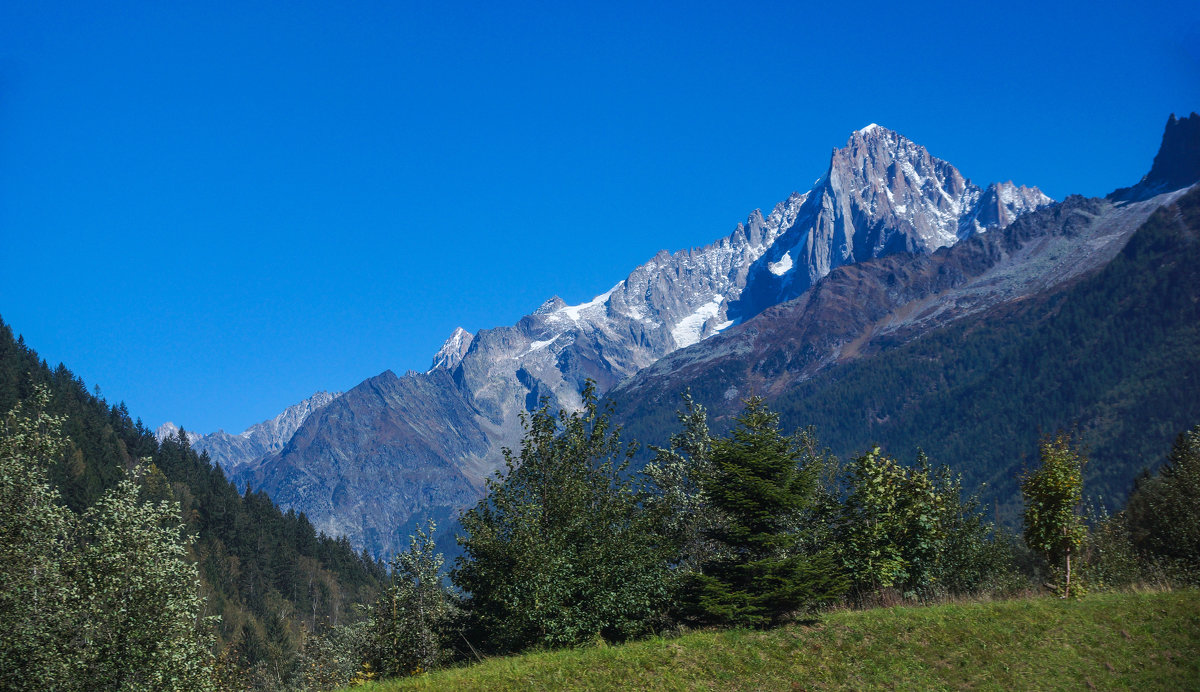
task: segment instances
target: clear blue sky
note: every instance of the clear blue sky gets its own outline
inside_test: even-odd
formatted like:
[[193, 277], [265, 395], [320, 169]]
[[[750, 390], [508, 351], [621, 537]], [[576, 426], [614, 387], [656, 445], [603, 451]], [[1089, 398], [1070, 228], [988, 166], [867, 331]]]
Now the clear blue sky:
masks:
[[1072, 192], [1101, 196], [1147, 171], [1168, 113], [1200, 110], [1200, 2], [950, 3], [912, 8], [910, 3], [850, 3], [839, 9], [804, 7], [837, 3], [713, 3], [139, 2], [115, 3], [6, 0], [0, 12], [0, 315], [52, 364], [60, 361], [153, 427], [169, 419], [201, 432], [242, 429], [321, 389], [345, 389], [384, 370], [422, 369], [455, 325], [474, 330], [512, 323], [554, 294], [577, 303], [605, 290], [658, 250], [702, 245], [726, 234], [751, 211], [809, 187], [852, 130], [874, 121], [908, 135], [979, 183], [1012, 179], [1060, 198]]

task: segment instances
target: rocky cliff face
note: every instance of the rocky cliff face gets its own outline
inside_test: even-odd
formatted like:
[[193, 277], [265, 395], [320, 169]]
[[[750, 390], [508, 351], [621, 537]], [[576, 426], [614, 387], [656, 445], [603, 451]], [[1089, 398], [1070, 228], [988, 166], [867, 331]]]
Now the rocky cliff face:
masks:
[[[736, 413], [745, 397], [756, 394], [770, 399], [831, 366], [866, 357], [956, 321], [1051, 290], [1108, 264], [1152, 212], [1181, 196], [1187, 189], [1164, 193], [1144, 201], [1126, 204], [1077, 197], [1024, 216], [1006, 228], [979, 235], [932, 254], [896, 255], [837, 268], [796, 299], [766, 309], [751, 321], [694, 347], [668, 355], [609, 391], [624, 419], [661, 418], [660, 411], [677, 409], [679, 393], [688, 390], [718, 418]], [[660, 443], [664, 441], [648, 438], [643, 442]]]
[[927, 150], [895, 132], [874, 124], [853, 133], [845, 147], [834, 151], [828, 169], [807, 197], [794, 222], [751, 268], [745, 294], [732, 305], [729, 314], [744, 320], [771, 306], [800, 295], [836, 267], [901, 252], [928, 253], [991, 227], [1003, 228], [1022, 214], [1046, 206], [1054, 201], [1035, 188], [1017, 187], [1010, 182], [990, 185], [985, 191], [966, 179], [952, 165], [932, 156]]
[[231, 473], [234, 482], [265, 490], [279, 506], [305, 511], [317, 530], [350, 537], [354, 543], [378, 553], [394, 551], [409, 535], [400, 531], [409, 519], [446, 518], [452, 509], [472, 503], [480, 496], [485, 470], [469, 461], [482, 459], [490, 449], [489, 427], [462, 398], [446, 370], [435, 370], [427, 374], [411, 373], [399, 378], [389, 370], [358, 385], [307, 417], [282, 450], [261, 460], [236, 466]]
[[874, 125], [854, 133], [845, 148], [835, 150], [825, 174], [810, 192], [791, 195], [765, 215], [756, 210], [728, 236], [706, 246], [674, 253], [660, 252], [594, 300], [571, 306], [555, 296], [514, 325], [470, 333], [458, 328], [439, 349], [428, 372], [397, 378], [389, 372], [366, 382], [306, 421], [287, 446], [261, 462], [239, 469], [234, 478], [266, 489], [280, 505], [304, 511], [318, 528], [344, 534], [380, 553], [402, 546], [405, 535], [396, 529], [425, 514], [444, 516], [479, 497], [482, 479], [499, 466], [501, 446], [516, 447], [522, 434], [520, 415], [547, 399], [553, 407], [578, 407], [585, 380], [594, 379], [602, 392], [678, 350], [692, 348], [779, 302], [797, 296], [836, 267], [900, 252], [924, 255], [991, 227], [1001, 227], [1030, 210], [1051, 202], [1035, 188], [1018, 188], [1009, 183], [978, 189], [952, 166], [895, 132]]
[[1161, 145], [1150, 170], [1137, 185], [1115, 191], [1108, 197], [1115, 201], [1135, 201], [1148, 199], [1161, 193], [1186, 186], [1200, 178], [1200, 115], [1194, 113], [1180, 120], [1172, 113], [1165, 126]]

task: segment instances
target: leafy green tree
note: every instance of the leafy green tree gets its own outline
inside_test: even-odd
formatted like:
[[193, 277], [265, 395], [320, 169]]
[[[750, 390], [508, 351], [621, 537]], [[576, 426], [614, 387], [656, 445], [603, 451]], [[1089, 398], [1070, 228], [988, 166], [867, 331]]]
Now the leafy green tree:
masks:
[[1072, 581], [1072, 558], [1076, 556], [1086, 537], [1086, 529], [1081, 512], [1082, 496], [1082, 470], [1087, 460], [1073, 447], [1070, 437], [1061, 433], [1052, 439], [1044, 439], [1040, 445], [1040, 466], [1022, 476], [1021, 489], [1025, 500], [1024, 523], [1024, 538], [1027, 545], [1044, 556], [1064, 597], [1070, 597]]
[[435, 552], [433, 536], [437, 526], [431, 519], [426, 529], [418, 528], [411, 541], [409, 550], [398, 554], [391, 561], [392, 575], [390, 584], [373, 608], [369, 658], [372, 669], [385, 676], [414, 675], [434, 669], [446, 660], [449, 652], [446, 640], [448, 635], [447, 628], [452, 614], [451, 601], [441, 582], [442, 555]]
[[201, 690], [211, 687], [213, 658], [209, 619], [201, 617], [203, 605], [197, 569], [190, 563], [177, 503], [167, 501], [151, 504], [139, 501], [139, 488], [132, 479], [126, 479], [105, 494], [81, 516], [77, 560], [71, 575], [79, 588], [79, 636], [83, 665], [81, 676], [85, 688], [133, 690]]
[[[847, 468], [848, 493], [842, 507], [839, 536], [839, 545], [842, 565], [852, 581], [855, 594], [860, 597], [884, 588], [889, 588], [908, 580], [911, 557], [905, 554], [905, 543], [921, 544], [923, 537], [905, 535], [930, 528], [927, 511], [906, 506], [920, 491], [908, 488], [911, 479], [905, 468], [894, 459], [883, 454], [877, 445], [871, 451], [856, 458]], [[907, 522], [913, 514], [920, 515], [919, 523], [911, 526]]]
[[778, 429], [778, 415], [770, 411], [759, 396], [749, 399], [730, 436], [712, 441], [712, 473], [705, 477], [704, 489], [724, 520], [708, 534], [724, 548], [703, 566], [701, 572], [689, 580], [689, 598], [694, 613], [703, 621], [743, 626], [766, 626], [793, 612], [831, 601], [844, 592], [845, 584], [828, 550], [812, 554], [801, 550], [803, 543], [797, 529], [800, 517], [815, 506], [821, 469], [814, 459], [803, 454], [796, 438], [784, 436]]
[[694, 401], [689, 393], [683, 393], [684, 409], [676, 413], [683, 430], [671, 435], [669, 448], [654, 447], [655, 456], [642, 471], [652, 483], [653, 491], [647, 501], [661, 522], [660, 531], [669, 543], [676, 575], [697, 571], [703, 563], [714, 558], [721, 546], [708, 536], [723, 521], [704, 487], [713, 470], [711, 455], [712, 441], [707, 423], [706, 407]]
[[523, 419], [525, 433], [519, 456], [505, 449], [505, 471], [488, 481], [489, 495], [461, 517], [463, 551], [452, 574], [453, 582], [468, 595], [466, 602], [474, 638], [493, 651], [515, 651], [534, 646], [573, 645], [600, 637], [617, 640], [647, 632], [666, 609], [669, 589], [665, 551], [642, 501], [644, 494], [625, 473], [633, 450], [620, 442], [619, 431], [610, 428], [610, 411], [598, 408], [595, 384], [589, 381], [584, 391], [582, 411], [552, 413], [545, 401], [539, 410]]
[[0, 689], [50, 689], [67, 687], [73, 671], [72, 641], [74, 586], [66, 576], [69, 541], [75, 519], [48, 481], [49, 466], [62, 455], [67, 445], [61, 434], [62, 418], [50, 415], [46, 411], [50, 396], [47, 387], [37, 386], [31, 398], [7, 412], [0, 429]]

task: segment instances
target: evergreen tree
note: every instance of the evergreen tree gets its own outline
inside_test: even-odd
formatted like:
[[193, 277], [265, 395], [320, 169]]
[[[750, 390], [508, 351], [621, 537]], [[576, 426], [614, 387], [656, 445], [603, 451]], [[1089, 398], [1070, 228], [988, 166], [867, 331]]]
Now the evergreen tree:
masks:
[[815, 460], [805, 457], [795, 437], [786, 437], [778, 430], [778, 415], [768, 410], [761, 398], [750, 398], [730, 436], [712, 441], [712, 474], [707, 478], [704, 489], [723, 518], [722, 523], [709, 534], [724, 547], [723, 553], [703, 566], [702, 572], [690, 579], [690, 598], [694, 612], [704, 621], [745, 626], [763, 626], [776, 622], [791, 612], [828, 602], [839, 596], [846, 587], [829, 552], [806, 553], [800, 549], [799, 518], [815, 504], [821, 470]]
[[1071, 439], [1062, 433], [1052, 439], [1044, 439], [1040, 445], [1040, 465], [1036, 470], [1026, 473], [1021, 480], [1021, 489], [1025, 500], [1024, 523], [1024, 536], [1027, 546], [1045, 556], [1064, 598], [1071, 596], [1072, 562], [1086, 536], [1086, 528], [1081, 514], [1082, 494], [1082, 470], [1087, 460], [1072, 445]]
[[552, 413], [547, 403], [523, 421], [526, 430], [519, 456], [505, 449], [505, 472], [488, 481], [489, 495], [461, 517], [463, 554], [452, 574], [454, 583], [468, 595], [466, 602], [476, 639], [493, 651], [515, 651], [537, 645], [554, 646], [578, 644], [598, 637], [621, 639], [646, 632], [665, 609], [668, 590], [665, 554], [641, 503], [642, 495], [625, 473], [633, 449], [621, 444], [618, 431], [610, 429], [610, 411], [599, 410], [594, 383], [589, 381], [583, 393], [582, 411]]
[[1126, 514], [1131, 540], [1140, 553], [1150, 559], [1160, 562], [1172, 572], [1191, 582], [1200, 581], [1200, 427], [1194, 427], [1178, 436], [1166, 463], [1155, 476], [1143, 479], [1129, 499]]

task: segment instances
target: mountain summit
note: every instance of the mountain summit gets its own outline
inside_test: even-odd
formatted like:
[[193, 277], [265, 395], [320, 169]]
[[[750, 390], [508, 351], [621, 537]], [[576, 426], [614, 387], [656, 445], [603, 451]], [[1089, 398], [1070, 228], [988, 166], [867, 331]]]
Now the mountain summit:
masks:
[[1163, 192], [1179, 189], [1200, 180], [1200, 115], [1194, 114], [1179, 120], [1172, 113], [1165, 126], [1161, 145], [1150, 170], [1137, 185], [1115, 191], [1108, 197], [1116, 201], [1135, 201], [1147, 199]]
[[661, 251], [593, 300], [572, 305], [555, 296], [513, 325], [470, 333], [457, 328], [435, 355], [429, 371], [397, 377], [388, 373], [360, 384], [335, 403], [313, 412], [299, 427], [292, 441], [264, 459], [234, 466], [233, 479], [265, 489], [280, 505], [304, 511], [319, 530], [347, 534], [355, 543], [386, 554], [404, 543], [410, 521], [428, 516], [446, 519], [468, 498], [482, 493], [483, 480], [501, 464], [500, 447], [518, 447], [522, 432], [521, 415], [547, 400], [553, 407], [577, 409], [586, 379], [594, 380], [602, 393], [675, 351], [692, 348], [777, 303], [800, 294], [835, 267], [896, 253], [926, 254], [990, 227], [1002, 227], [1021, 215], [1052, 201], [1035, 188], [1019, 188], [1008, 183], [981, 189], [924, 148], [876, 124], [853, 133], [845, 147], [835, 150], [824, 174], [809, 193], [792, 193], [765, 215], [756, 209], [727, 236], [705, 246], [671, 253]]
[[743, 320], [770, 306], [798, 296], [834, 268], [899, 252], [928, 253], [991, 227], [1005, 227], [1021, 214], [1052, 204], [1053, 200], [1036, 188], [1018, 187], [1009, 182], [991, 185], [984, 191], [967, 179], [950, 163], [934, 157], [923, 147], [890, 129], [872, 124], [853, 133], [844, 147], [833, 151], [828, 168], [808, 195], [793, 224], [751, 269], [746, 293], [732, 308], [730, 315]]

